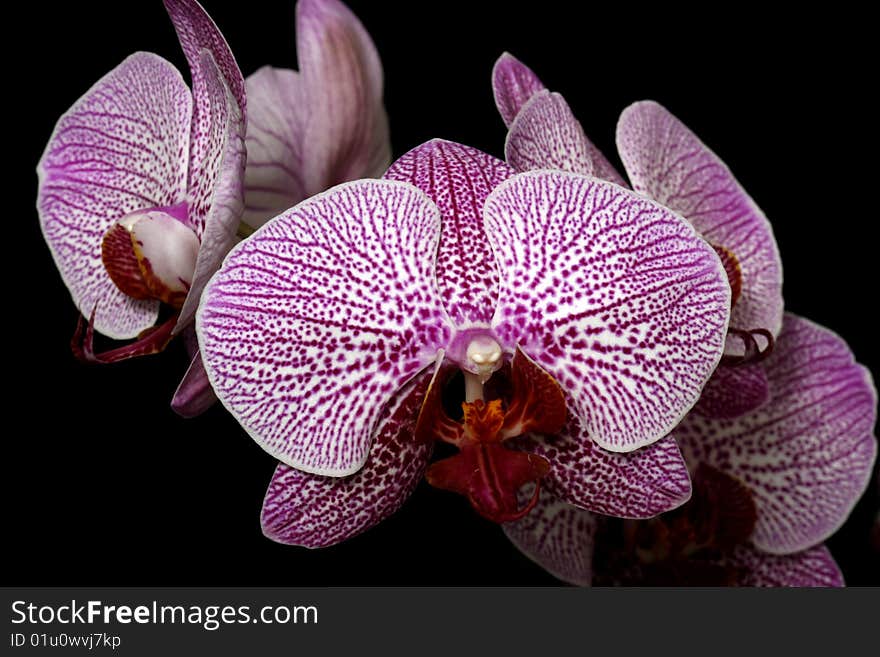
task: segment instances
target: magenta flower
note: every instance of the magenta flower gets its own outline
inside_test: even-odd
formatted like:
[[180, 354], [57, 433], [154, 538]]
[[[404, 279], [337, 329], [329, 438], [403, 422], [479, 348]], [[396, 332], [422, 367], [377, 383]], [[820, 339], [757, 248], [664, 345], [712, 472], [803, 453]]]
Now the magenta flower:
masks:
[[[658, 104], [647, 100], [630, 106], [623, 112], [617, 127], [617, 147], [634, 190], [652, 198], [687, 219], [718, 252], [728, 272], [732, 290], [732, 306], [729, 337], [723, 364], [749, 363], [767, 355], [781, 326], [783, 307], [781, 258], [769, 223], [752, 199], [748, 196], [722, 161], [676, 118]], [[548, 91], [533, 72], [506, 52], [498, 59], [493, 71], [493, 89], [498, 110], [509, 129], [505, 147], [506, 161], [518, 171], [551, 168], [593, 175], [625, 186], [624, 180], [588, 138], [561, 95]], [[741, 399], [742, 409], [728, 409], [738, 412], [764, 401], [767, 382], [760, 380], [761, 368], [722, 369], [718, 375], [739, 380], [752, 394]]]
[[773, 353], [762, 363], [770, 388], [769, 400], [760, 408], [731, 418], [731, 412], [714, 415], [695, 410], [673, 431], [693, 474], [694, 498], [678, 510], [651, 520], [622, 522], [598, 516], [548, 499], [529, 516], [504, 528], [519, 548], [557, 577], [576, 584], [616, 583], [780, 585], [795, 586], [843, 585], [843, 579], [823, 542], [841, 526], [868, 485], [878, 449], [874, 431], [877, 397], [870, 373], [855, 362], [845, 342], [835, 334], [804, 319], [787, 314]]
[[387, 117], [382, 103], [383, 73], [379, 57], [369, 35], [351, 11], [337, 0], [299, 0], [296, 9], [296, 44], [300, 71], [265, 66], [246, 79], [249, 113], [247, 139], [248, 159], [245, 184], [245, 212], [242, 221], [254, 227], [305, 199], [340, 183], [360, 178], [381, 176], [391, 159]]
[[[281, 461], [262, 510], [264, 531], [276, 540], [315, 547], [332, 544], [368, 528], [398, 508], [425, 471], [434, 439], [453, 443], [461, 454], [431, 466], [428, 481], [466, 495], [481, 515], [501, 521], [529, 510], [516, 506], [516, 494], [527, 483], [544, 479], [557, 495], [587, 508], [643, 518], [681, 504], [691, 492], [686, 471], [674, 442], [663, 439], [692, 406], [722, 353], [731, 296], [726, 275], [715, 252], [681, 219], [663, 207], [615, 185], [573, 174], [546, 171], [516, 175], [502, 162], [468, 147], [436, 140], [411, 151], [390, 168], [386, 180], [349, 182], [309, 199], [272, 220], [233, 250], [206, 289], [198, 315], [197, 331], [207, 373], [221, 402], [264, 449]], [[465, 414], [461, 421], [445, 416], [437, 402], [450, 371], [463, 373]], [[514, 393], [494, 398], [489, 388], [508, 376]], [[535, 435], [553, 425], [559, 440]], [[523, 433], [528, 443], [511, 448]]]
[[[64, 281], [81, 313], [90, 317], [84, 344], [80, 345], [81, 325], [77, 332], [75, 350], [83, 359], [106, 363], [158, 351], [193, 320], [202, 289], [234, 242], [243, 199], [245, 100], [243, 79], [222, 35], [198, 3], [191, 0], [164, 1], [190, 67], [192, 90], [188, 88], [178, 71], [165, 60], [151, 53], [134, 53], [94, 85], [59, 120], [39, 164], [38, 209], [42, 231]], [[95, 330], [113, 339], [140, 338], [133, 343], [98, 355], [92, 349], [92, 335]], [[162, 303], [173, 309], [170, 317], [157, 327]]]

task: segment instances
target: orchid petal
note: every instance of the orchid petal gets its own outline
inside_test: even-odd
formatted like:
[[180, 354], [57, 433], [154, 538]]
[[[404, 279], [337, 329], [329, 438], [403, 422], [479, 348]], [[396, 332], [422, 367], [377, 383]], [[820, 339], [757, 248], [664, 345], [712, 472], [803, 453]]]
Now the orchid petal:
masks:
[[583, 432], [605, 449], [618, 452], [631, 451], [664, 438], [698, 399], [700, 391], [721, 357], [731, 299], [727, 277], [715, 252], [687, 223], [667, 209], [611, 183], [563, 172], [544, 171], [519, 174], [498, 186], [487, 201], [484, 213], [486, 230], [500, 268], [499, 301], [493, 321], [497, 333], [508, 345], [517, 344], [573, 398], [569, 413], [578, 414]]
[[302, 142], [303, 161], [309, 164], [302, 174], [307, 194], [314, 194], [338, 183], [358, 178], [380, 176], [391, 161], [387, 116], [382, 102], [383, 74], [381, 63], [371, 38], [355, 15], [342, 3], [335, 0], [299, 0], [296, 9], [297, 52], [302, 78], [303, 98], [308, 110], [304, 125], [306, 137]]
[[764, 362], [770, 389], [770, 399], [757, 410], [733, 419], [710, 418], [692, 412], [674, 432], [690, 465], [705, 462], [743, 482], [751, 491], [758, 510], [758, 519], [752, 540], [757, 549], [777, 554], [796, 552], [821, 542], [840, 527], [867, 486], [876, 454], [877, 442], [872, 432], [876, 417], [876, 393], [869, 372], [855, 362], [845, 342], [829, 331], [795, 315], [787, 314], [773, 354]]
[[307, 196], [303, 176], [303, 128], [305, 117], [305, 101], [300, 73], [295, 71], [264, 66], [246, 79], [248, 104], [247, 147], [247, 161], [245, 185], [245, 209], [242, 221], [252, 227], [258, 227], [282, 211], [297, 204]]
[[535, 93], [545, 89], [543, 84], [534, 72], [509, 53], [505, 52], [498, 59], [493, 67], [492, 76], [493, 92], [496, 106], [505, 124], [509, 128], [522, 108]]
[[141, 209], [175, 204], [184, 197], [191, 105], [191, 94], [176, 69], [163, 59], [150, 53], [134, 53], [99, 81], [60, 118], [38, 166], [39, 182], [38, 209], [42, 231], [63, 279], [81, 313], [89, 316], [95, 308], [95, 330], [114, 339], [130, 339], [154, 324], [158, 316], [158, 301], [130, 299], [114, 285], [103, 265], [101, 249], [104, 235], [122, 216]]
[[240, 109], [209, 52], [201, 51], [201, 67], [205, 104], [203, 108], [211, 117], [207, 125], [208, 132], [202, 135], [206, 156], [213, 158], [203, 163], [201, 173], [213, 183], [203, 188], [211, 194], [202, 205], [208, 212], [201, 218], [193, 213], [193, 206], [190, 206], [189, 219], [201, 242], [189, 292], [181, 310], [175, 333], [179, 333], [194, 317], [205, 285], [236, 241], [237, 231], [243, 209], [243, 184], [245, 165], [244, 120]]
[[[189, 219], [196, 234], [201, 238], [216, 186], [229, 183], [218, 179], [218, 174], [224, 170], [222, 160], [228, 135], [227, 124], [232, 114], [242, 124], [238, 130], [243, 139], [246, 102], [243, 77], [223, 36], [213, 21], [195, 0], [164, 0], [165, 7], [173, 23], [190, 68], [192, 83], [193, 109], [188, 180], [189, 200]], [[227, 104], [227, 89], [233, 100]]]
[[187, 418], [197, 417], [209, 409], [218, 400], [210, 384], [201, 359], [200, 353], [197, 351], [192, 358], [190, 365], [174, 394], [171, 405], [173, 411], [182, 417]]
[[741, 573], [738, 579], [738, 585], [757, 587], [841, 587], [845, 586], [843, 575], [829, 551], [823, 544], [807, 550], [788, 555], [775, 555], [767, 554], [746, 545], [740, 545], [725, 556], [725, 563], [736, 568]]
[[419, 444], [413, 439], [416, 418], [430, 379], [429, 372], [424, 372], [397, 393], [384, 410], [376, 428], [376, 435], [366, 463], [358, 473], [342, 478], [328, 477], [306, 473], [280, 464], [272, 479], [263, 504], [261, 519], [264, 534], [277, 542], [314, 548], [325, 547], [339, 543], [365, 531], [397, 511], [414, 490], [423, 475], [432, 450], [432, 444]]
[[214, 22], [196, 0], [164, 0], [164, 4], [176, 31], [181, 46], [190, 67], [193, 89], [197, 107], [201, 105], [200, 99], [206, 90], [205, 86], [211, 84], [205, 80], [206, 73], [203, 68], [204, 62], [201, 52], [205, 50], [209, 52], [242, 112], [245, 107], [245, 90], [243, 76], [225, 39]]
[[691, 497], [691, 483], [686, 464], [674, 440], [666, 438], [648, 447], [624, 454], [609, 452], [601, 449], [587, 436], [575, 414], [570, 413], [565, 428], [554, 437], [535, 434], [516, 440], [517, 446], [527, 452], [542, 456], [551, 463], [551, 471], [542, 483], [547, 492], [555, 498], [593, 512], [619, 517], [637, 519], [649, 518], [678, 507]]
[[734, 367], [718, 367], [702, 391], [701, 397], [692, 412], [708, 417], [721, 418], [733, 418], [758, 408], [769, 400], [769, 386], [764, 369], [760, 364]]
[[514, 545], [526, 556], [558, 579], [579, 586], [590, 586], [592, 582], [592, 567], [594, 540], [597, 526], [596, 517], [589, 512], [554, 499], [547, 495], [542, 495], [534, 508], [526, 517], [503, 525], [504, 532]]
[[544, 90], [535, 93], [522, 108], [511, 125], [505, 142], [505, 160], [518, 172], [549, 168], [589, 175], [594, 174], [593, 165], [587, 147], [588, 141], [580, 124], [561, 95]]
[[742, 291], [731, 314], [730, 327], [746, 330], [762, 328], [777, 336], [781, 327], [783, 310], [781, 261], [771, 226], [764, 215], [738, 183], [724, 163], [675, 117], [656, 102], [638, 102], [624, 110], [617, 127], [618, 149], [634, 189], [649, 196], [688, 219], [709, 242], [733, 253], [741, 269]]
[[448, 313], [455, 324], [489, 323], [497, 298], [498, 273], [491, 249], [483, 231], [482, 209], [488, 196], [494, 187], [515, 173], [505, 163], [477, 149], [452, 142], [435, 139], [413, 149], [394, 162], [383, 177], [411, 183], [422, 190], [440, 209], [443, 223], [436, 267], [437, 282]]
[[317, 474], [343, 476], [358, 471], [367, 457], [375, 424], [384, 405], [402, 385], [435, 360], [452, 333], [432, 276], [440, 226], [440, 213], [426, 196], [411, 185], [394, 181], [364, 180], [341, 185], [307, 200], [264, 225], [260, 230], [234, 248], [205, 290], [196, 322], [203, 362], [216, 395], [257, 442], [267, 451], [290, 466]]

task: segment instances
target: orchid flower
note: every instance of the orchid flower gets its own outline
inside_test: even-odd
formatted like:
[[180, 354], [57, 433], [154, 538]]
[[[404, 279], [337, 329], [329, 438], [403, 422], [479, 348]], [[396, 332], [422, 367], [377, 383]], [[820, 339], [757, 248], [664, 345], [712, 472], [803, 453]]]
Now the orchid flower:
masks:
[[[296, 33], [300, 72], [264, 66], [245, 80], [249, 111], [246, 142], [248, 154], [244, 188], [244, 212], [239, 232], [246, 236], [271, 217], [303, 200], [338, 183], [364, 177], [378, 177], [391, 161], [387, 118], [382, 102], [383, 71], [377, 52], [368, 34], [355, 16], [338, 0], [300, 0], [296, 7]], [[217, 401], [198, 355], [197, 342], [187, 339], [187, 349], [193, 361], [188, 372], [175, 393], [172, 406], [178, 414], [189, 417], [200, 414]]]
[[[737, 380], [743, 391], [739, 407], [727, 406], [728, 412], [744, 412], [766, 401], [767, 387], [760, 368], [749, 365], [768, 354], [781, 326], [783, 308], [781, 261], [770, 223], [752, 199], [746, 194], [724, 163], [675, 117], [657, 103], [647, 101], [633, 104], [624, 111], [617, 126], [617, 147], [634, 190], [652, 198], [687, 219], [718, 252], [729, 275], [732, 292], [732, 307], [728, 340], [722, 365], [738, 364], [736, 369], [723, 367], [709, 385], [711, 390], [724, 391], [727, 381]], [[518, 171], [552, 168], [587, 174], [625, 185], [623, 178], [586, 136], [561, 94], [549, 92], [533, 72], [507, 52], [498, 59], [493, 70], [493, 89], [498, 110], [509, 129], [504, 151], [509, 164]], [[705, 403], [712, 403], [708, 393]]]
[[249, 108], [247, 135], [248, 158], [245, 183], [245, 223], [256, 228], [270, 218], [302, 201], [339, 183], [361, 178], [382, 176], [391, 159], [387, 116], [382, 103], [383, 73], [381, 62], [368, 33], [350, 10], [338, 0], [299, 0], [296, 7], [296, 44], [300, 71], [264, 66], [246, 79]]
[[[564, 498], [589, 508], [644, 518], [684, 502], [691, 490], [680, 452], [666, 436], [692, 406], [723, 352], [731, 293], [720, 259], [687, 222], [655, 203], [612, 184], [578, 175], [547, 171], [516, 175], [503, 163], [477, 150], [437, 139], [411, 151], [392, 166], [384, 181], [364, 180], [340, 185], [279, 215], [234, 249], [206, 288], [197, 317], [197, 332], [207, 374], [221, 402], [263, 448], [281, 461], [264, 503], [263, 530], [276, 540], [314, 547], [333, 544], [370, 526], [397, 509], [425, 471], [435, 439], [456, 445], [461, 454], [431, 465], [428, 482], [466, 495], [479, 514], [499, 522], [525, 514], [537, 498], [518, 508], [517, 491], [546, 477]], [[440, 402], [451, 372], [463, 377], [463, 416], [447, 416]], [[513, 390], [509, 395], [489, 392], [505, 380]], [[524, 433], [527, 445], [508, 449]], [[540, 434], [560, 434], [555, 441]]]
[[869, 484], [878, 446], [873, 432], [876, 419], [877, 394], [869, 371], [855, 362], [846, 342], [830, 331], [792, 314], [786, 314], [774, 351], [763, 363], [771, 394], [764, 405], [747, 413], [692, 411], [674, 431], [693, 475], [694, 497], [679, 509], [651, 520], [622, 522], [597, 516], [558, 501], [543, 499], [530, 516], [504, 527], [517, 547], [553, 574], [571, 583], [661, 583], [814, 586], [843, 584], [842, 576], [823, 542], [841, 526]]
[[[192, 91], [179, 73], [169, 62], [152, 53], [136, 52], [100, 80], [59, 119], [39, 164], [38, 212], [42, 231], [62, 278], [81, 313], [90, 318], [82, 345], [82, 319], [74, 340], [74, 352], [86, 361], [106, 363], [160, 351], [192, 322], [203, 287], [234, 243], [243, 203], [245, 101], [244, 82], [226, 42], [212, 20], [195, 0], [164, 0], [190, 68]], [[95, 353], [92, 344], [94, 330], [115, 340], [138, 338], [135, 342], [104, 353]], [[170, 316], [157, 326], [163, 304], [170, 309]]]

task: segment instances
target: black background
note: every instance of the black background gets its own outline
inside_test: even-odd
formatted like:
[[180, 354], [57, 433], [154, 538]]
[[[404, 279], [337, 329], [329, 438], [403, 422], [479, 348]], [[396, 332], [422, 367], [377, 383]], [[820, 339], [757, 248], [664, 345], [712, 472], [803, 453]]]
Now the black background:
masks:
[[[334, 548], [315, 551], [278, 545], [261, 536], [258, 511], [275, 464], [219, 406], [194, 421], [177, 418], [167, 405], [187, 363], [180, 344], [161, 355], [106, 367], [88, 367], [75, 362], [67, 346], [78, 316], [42, 239], [35, 210], [37, 162], [57, 118], [96, 80], [136, 49], [154, 51], [187, 70], [160, 0], [146, 2], [28, 3], [6, 22], [8, 40], [21, 44], [6, 55], [6, 183], [5, 286], [6, 375], [4, 456], [6, 580], [19, 585], [521, 585], [558, 583], [512, 548], [499, 528], [475, 516], [464, 499], [422, 485], [400, 512], [369, 532]], [[507, 49], [533, 68], [550, 89], [563, 93], [591, 139], [616, 163], [612, 138], [619, 111], [635, 100], [652, 98], [666, 105], [724, 159], [773, 223], [783, 257], [787, 308], [834, 329], [848, 340], [858, 360], [877, 373], [876, 288], [876, 105], [868, 96], [875, 86], [867, 17], [835, 3], [832, 14], [804, 10], [776, 16], [738, 2], [736, 10], [641, 7], [635, 3], [475, 2], [349, 2], [373, 36], [385, 65], [386, 97], [395, 157], [433, 136], [464, 142], [502, 157], [505, 129], [492, 100], [490, 74], [495, 58]], [[226, 36], [246, 76], [264, 64], [295, 67], [294, 1], [204, 2]], [[830, 545], [850, 584], [879, 584], [878, 555], [867, 546], [878, 494], [873, 485]]]

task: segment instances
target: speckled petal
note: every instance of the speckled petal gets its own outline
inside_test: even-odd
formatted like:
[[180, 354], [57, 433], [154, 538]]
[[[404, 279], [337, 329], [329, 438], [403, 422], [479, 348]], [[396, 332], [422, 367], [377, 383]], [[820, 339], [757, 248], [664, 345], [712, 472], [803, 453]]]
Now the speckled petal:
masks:
[[269, 219], [306, 198], [303, 176], [303, 124], [307, 113], [300, 74], [295, 71], [264, 66], [246, 79], [248, 105], [247, 146], [247, 162], [245, 184], [245, 210], [242, 220], [252, 227], [259, 227]]
[[656, 102], [646, 101], [629, 106], [622, 114], [617, 129], [617, 147], [634, 189], [658, 201], [688, 219], [707, 240], [732, 252], [741, 266], [742, 292], [731, 314], [730, 327], [746, 330], [767, 329], [775, 335], [780, 331], [783, 310], [781, 261], [771, 226], [762, 212], [741, 187], [724, 163], [685, 126]]
[[761, 364], [730, 367], [720, 366], [713, 374], [704, 388], [698, 402], [692, 412], [711, 418], [733, 418], [758, 408], [769, 400], [769, 387], [765, 370]]
[[585, 433], [602, 447], [617, 452], [631, 451], [664, 438], [698, 399], [701, 389], [721, 357], [729, 312], [730, 290], [721, 262], [710, 246], [683, 220], [661, 206], [610, 183], [563, 172], [543, 171], [519, 174], [498, 186], [485, 203], [485, 228], [499, 264], [499, 300], [493, 323], [505, 344], [517, 344], [558, 382], [574, 401], [568, 412], [578, 414]]
[[791, 555], [777, 555], [767, 554], [746, 545], [739, 545], [726, 557], [726, 563], [742, 570], [738, 582], [739, 586], [766, 587], [841, 587], [845, 585], [843, 575], [829, 551], [823, 544]]
[[217, 396], [262, 448], [289, 465], [316, 474], [343, 476], [358, 471], [366, 459], [375, 426], [383, 407], [400, 387], [434, 360], [450, 336], [449, 322], [433, 280], [433, 268], [440, 228], [440, 212], [422, 192], [410, 185], [394, 181], [364, 180], [341, 185], [307, 200], [264, 225], [260, 230], [234, 248], [205, 290], [196, 323], [203, 362]]
[[529, 99], [537, 92], [546, 88], [534, 72], [509, 53], [505, 52], [498, 59], [493, 67], [492, 76], [493, 92], [496, 106], [506, 126], [510, 127], [519, 112]]
[[210, 52], [238, 105], [243, 111], [245, 107], [245, 89], [243, 77], [231, 51], [224, 37], [215, 24], [198, 2], [194, 0], [164, 0], [164, 4], [176, 31], [180, 43], [189, 65], [193, 82], [194, 93], [197, 98], [203, 93], [203, 74], [201, 52], [205, 50]]
[[[188, 174], [189, 208], [188, 218], [197, 236], [202, 237], [216, 187], [231, 182], [217, 179], [223, 169], [221, 163], [226, 146], [227, 122], [233, 118], [242, 124], [237, 130], [244, 137], [245, 101], [244, 80], [226, 41], [213, 21], [195, 0], [164, 0], [165, 6], [177, 32], [180, 43], [189, 64], [192, 82], [193, 106], [190, 147], [190, 165]], [[234, 109], [227, 107], [225, 86], [229, 91]]]
[[667, 438], [647, 447], [625, 454], [609, 452], [598, 447], [582, 429], [576, 415], [570, 413], [566, 427], [556, 436], [530, 435], [516, 440], [517, 446], [528, 452], [542, 456], [552, 464], [550, 473], [541, 483], [548, 494], [563, 501], [594, 512], [617, 517], [638, 519], [649, 518], [678, 507], [691, 497], [691, 482], [686, 465], [674, 440]]
[[59, 271], [81, 313], [89, 317], [96, 305], [95, 330], [116, 340], [132, 338], [156, 322], [159, 302], [128, 298], [113, 284], [102, 263], [101, 246], [105, 232], [124, 215], [141, 209], [172, 205], [184, 198], [192, 96], [177, 70], [157, 55], [136, 52], [100, 80], [60, 118], [38, 166], [39, 183], [38, 208], [41, 227]]
[[518, 172], [540, 169], [557, 169], [587, 175], [594, 174], [593, 165], [587, 147], [587, 139], [581, 126], [560, 94], [545, 90], [535, 93], [523, 107], [510, 127], [505, 144], [505, 160]]
[[306, 473], [281, 464], [276, 470], [264, 500], [261, 519], [264, 534], [277, 542], [314, 548], [334, 545], [363, 532], [396, 512], [413, 491], [423, 475], [432, 450], [432, 444], [419, 444], [414, 441], [415, 422], [432, 373], [424, 372], [397, 394], [384, 410], [376, 429], [376, 435], [365, 466], [357, 473], [344, 478], [328, 477]]
[[237, 231], [243, 209], [244, 195], [243, 184], [245, 169], [244, 123], [240, 108], [208, 51], [202, 51], [202, 77], [205, 87], [205, 111], [210, 111], [211, 119], [207, 125], [210, 132], [205, 134], [206, 153], [212, 158], [201, 166], [202, 174], [213, 180], [206, 203], [207, 214], [201, 220], [193, 215], [190, 206], [190, 221], [200, 238], [201, 242], [190, 289], [182, 308], [175, 331], [177, 333], [190, 323], [196, 313], [204, 286], [220, 265], [226, 255], [235, 243]]
[[758, 520], [752, 539], [757, 548], [771, 553], [784, 554], [799, 551], [821, 542], [840, 527], [867, 486], [876, 455], [877, 441], [873, 434], [877, 397], [869, 371], [856, 363], [845, 342], [830, 331], [788, 313], [772, 355], [764, 362], [770, 388], [770, 400], [757, 410], [734, 419], [710, 419], [692, 412], [674, 432], [690, 465], [703, 461], [743, 482], [751, 491], [758, 510]]
[[589, 512], [553, 499], [550, 495], [542, 494], [536, 505], [528, 515], [517, 521], [503, 524], [503, 528], [506, 535], [519, 550], [538, 565], [562, 581], [579, 586], [590, 586], [592, 581], [592, 566], [594, 539], [597, 525], [596, 517]]
[[412, 183], [426, 193], [441, 210], [443, 224], [436, 268], [438, 285], [448, 313], [457, 326], [466, 326], [473, 323], [487, 323], [491, 320], [497, 297], [498, 274], [492, 251], [483, 231], [482, 209], [489, 194], [496, 186], [515, 173], [505, 163], [479, 150], [453, 142], [435, 139], [413, 149], [394, 162], [386, 173], [384, 178]]
[[387, 117], [382, 100], [383, 86], [383, 73], [380, 59], [371, 38], [355, 15], [342, 3], [336, 0], [299, 0], [296, 7], [297, 52], [305, 100], [308, 110], [304, 125], [306, 134], [302, 142], [303, 159], [307, 166], [303, 172], [306, 194], [315, 194], [335, 184], [358, 178], [380, 176], [392, 160]]

